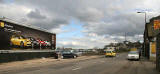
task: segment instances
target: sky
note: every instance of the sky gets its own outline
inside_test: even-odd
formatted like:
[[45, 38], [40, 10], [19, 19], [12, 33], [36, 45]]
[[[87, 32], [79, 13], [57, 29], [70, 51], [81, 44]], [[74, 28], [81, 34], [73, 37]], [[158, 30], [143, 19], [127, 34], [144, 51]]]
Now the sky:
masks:
[[0, 0], [0, 17], [4, 16], [5, 17], [12, 19], [18, 22], [22, 22], [26, 24], [27, 25], [29, 24], [43, 28], [49, 31], [49, 32], [56, 33], [57, 35], [57, 47], [78, 48], [86, 48], [86, 49], [95, 47], [102, 48], [106, 45], [110, 43], [112, 43], [121, 42], [125, 40], [124, 36], [126, 32], [127, 38], [127, 40], [134, 42], [138, 40], [143, 41], [144, 21], [144, 14], [138, 14], [139, 11], [148, 13], [147, 14], [147, 22], [148, 22], [150, 18], [154, 17], [159, 15], [160, 10], [159, 3], [160, 5], [160, 0]]

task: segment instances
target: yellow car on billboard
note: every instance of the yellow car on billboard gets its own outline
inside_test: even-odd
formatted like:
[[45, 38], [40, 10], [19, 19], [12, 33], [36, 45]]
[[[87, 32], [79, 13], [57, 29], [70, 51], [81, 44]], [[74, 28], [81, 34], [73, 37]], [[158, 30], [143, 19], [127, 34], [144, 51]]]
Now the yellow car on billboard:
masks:
[[3, 28], [4, 26], [4, 22], [0, 22], [0, 28]]
[[17, 35], [13, 35], [10, 40], [10, 44], [12, 47], [12, 45], [16, 46], [25, 47], [31, 46], [31, 41], [30, 40], [25, 38], [25, 37]]
[[106, 50], [105, 53], [105, 57], [112, 56], [110, 57], [115, 57], [116, 56], [116, 52], [112, 50]]

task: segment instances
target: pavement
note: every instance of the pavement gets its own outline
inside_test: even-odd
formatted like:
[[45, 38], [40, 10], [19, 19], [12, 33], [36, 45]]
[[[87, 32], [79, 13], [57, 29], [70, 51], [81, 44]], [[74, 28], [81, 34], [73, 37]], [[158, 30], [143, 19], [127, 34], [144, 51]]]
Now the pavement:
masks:
[[146, 60], [134, 61], [130, 61], [126, 59], [127, 55], [127, 53], [121, 53], [114, 57], [109, 57], [105, 58], [104, 56], [85, 56], [79, 57], [76, 59], [60, 59], [46, 58], [38, 59], [23, 61], [14, 62], [8, 63], [4, 63], [0, 64], [0, 74], [65, 74], [63, 73], [68, 74], [160, 74], [160, 72], [157, 72], [155, 68], [155, 63], [150, 62]]

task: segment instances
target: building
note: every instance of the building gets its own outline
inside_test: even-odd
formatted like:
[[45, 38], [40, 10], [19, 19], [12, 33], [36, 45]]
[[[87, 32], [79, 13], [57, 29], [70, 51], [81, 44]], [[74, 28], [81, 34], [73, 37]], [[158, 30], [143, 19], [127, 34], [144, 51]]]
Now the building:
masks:
[[144, 45], [143, 43], [144, 49], [143, 50], [144, 56], [148, 58], [149, 60], [154, 61], [156, 62], [156, 66], [159, 71], [160, 71], [160, 45], [159, 47], [160, 43], [160, 16], [156, 16], [158, 17], [154, 17], [150, 19], [149, 23], [146, 23], [145, 27], [144, 36]]

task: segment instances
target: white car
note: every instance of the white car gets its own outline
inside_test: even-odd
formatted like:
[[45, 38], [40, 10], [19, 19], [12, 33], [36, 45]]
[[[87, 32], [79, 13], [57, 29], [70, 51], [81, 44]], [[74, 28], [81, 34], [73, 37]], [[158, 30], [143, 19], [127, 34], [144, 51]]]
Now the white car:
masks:
[[128, 54], [128, 55], [127, 59], [130, 60], [139, 60], [140, 59], [139, 52], [137, 51], [130, 51]]
[[51, 46], [51, 43], [47, 41], [43, 41], [46, 43], [46, 46]]

